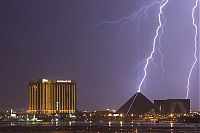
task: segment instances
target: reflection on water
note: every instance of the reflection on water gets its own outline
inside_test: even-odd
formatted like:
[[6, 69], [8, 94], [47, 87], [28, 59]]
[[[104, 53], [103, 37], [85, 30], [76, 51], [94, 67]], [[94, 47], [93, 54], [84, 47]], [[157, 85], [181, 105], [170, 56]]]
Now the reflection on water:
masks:
[[79, 132], [97, 132], [101, 133], [108, 132], [116, 132], [116, 133], [120, 132], [145, 133], [161, 133], [165, 132], [174, 133], [180, 132], [185, 133], [200, 133], [200, 124], [196, 123], [138, 123], [132, 122], [112, 121], [107, 122], [77, 121], [78, 122], [73, 121], [69, 121], [67, 122], [0, 122], [0, 133], [13, 133], [16, 131], [24, 132], [24, 131], [32, 133], [47, 133], [45, 132], [52, 133], [66, 133], [66, 130], [68, 133]]

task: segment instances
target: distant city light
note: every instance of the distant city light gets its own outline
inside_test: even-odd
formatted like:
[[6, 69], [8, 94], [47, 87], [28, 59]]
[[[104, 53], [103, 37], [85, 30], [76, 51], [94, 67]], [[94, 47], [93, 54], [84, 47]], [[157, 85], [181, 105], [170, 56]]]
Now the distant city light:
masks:
[[119, 116], [119, 114], [113, 114], [114, 118], [115, 117]]

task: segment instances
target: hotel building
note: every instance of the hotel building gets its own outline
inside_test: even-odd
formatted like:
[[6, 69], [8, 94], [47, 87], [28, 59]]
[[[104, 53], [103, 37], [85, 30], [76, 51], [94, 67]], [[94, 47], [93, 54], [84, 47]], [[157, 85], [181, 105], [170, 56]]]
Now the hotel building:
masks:
[[38, 79], [40, 80], [32, 81], [30, 82], [28, 86], [28, 111], [29, 113], [40, 114], [45, 114], [64, 113], [75, 113], [77, 109], [77, 95], [76, 82], [73, 80], [56, 80]]

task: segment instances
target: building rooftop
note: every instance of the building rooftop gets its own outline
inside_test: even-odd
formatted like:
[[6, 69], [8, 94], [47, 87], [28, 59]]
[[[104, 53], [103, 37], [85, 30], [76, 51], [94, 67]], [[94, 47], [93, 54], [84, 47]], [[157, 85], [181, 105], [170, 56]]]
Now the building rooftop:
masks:
[[35, 80], [28, 82], [31, 83], [74, 83], [77, 81], [73, 80], [50, 80], [48, 79], [42, 78], [40, 79]]

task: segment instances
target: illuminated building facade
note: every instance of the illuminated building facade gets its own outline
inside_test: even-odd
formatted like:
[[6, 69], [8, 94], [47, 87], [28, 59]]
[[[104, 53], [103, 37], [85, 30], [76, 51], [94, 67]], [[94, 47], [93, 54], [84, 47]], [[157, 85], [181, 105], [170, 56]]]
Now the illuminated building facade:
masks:
[[75, 113], [75, 112], [77, 108], [77, 96], [76, 82], [72, 80], [55, 80], [39, 79], [41, 80], [32, 81], [29, 83], [28, 88], [28, 113], [45, 114], [64, 113]]

